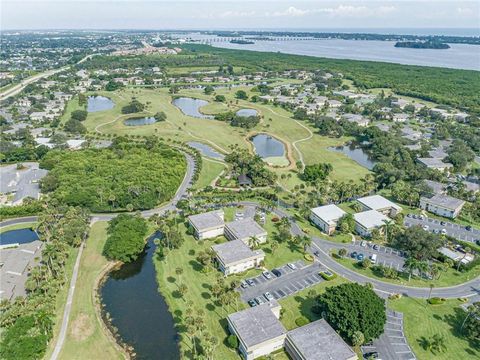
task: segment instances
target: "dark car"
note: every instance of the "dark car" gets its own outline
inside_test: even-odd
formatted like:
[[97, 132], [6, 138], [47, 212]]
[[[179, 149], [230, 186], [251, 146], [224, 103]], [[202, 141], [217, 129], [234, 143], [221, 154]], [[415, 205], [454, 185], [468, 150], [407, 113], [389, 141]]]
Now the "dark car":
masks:
[[362, 261], [364, 259], [364, 255], [360, 253], [360, 254], [357, 255], [357, 259], [358, 261]]
[[378, 359], [379, 357], [379, 356], [378, 352], [368, 352], [370, 353], [366, 353], [362, 356], [364, 356], [364, 359]]
[[373, 247], [374, 250], [379, 250], [379, 245], [378, 244], [374, 244]]
[[280, 270], [276, 269], [272, 269], [271, 271], [276, 277], [280, 277], [281, 275], [281, 274]]
[[471, 231], [472, 230], [472, 226], [468, 225], [464, 228], [468, 231]]
[[255, 284], [253, 280], [251, 279], [247, 279], [246, 282], [249, 286], [254, 286]]
[[446, 224], [446, 222], [445, 221], [441, 221], [440, 223], [442, 226]]
[[318, 250], [314, 252], [314, 255], [318, 257], [320, 256], [320, 252]]
[[356, 258], [358, 254], [357, 255], [357, 251], [356, 253], [355, 251], [351, 253], [351, 257], [354, 258]]
[[257, 304], [254, 299], [252, 299], [248, 301], [248, 304], [252, 307], [258, 306], [257, 305]]

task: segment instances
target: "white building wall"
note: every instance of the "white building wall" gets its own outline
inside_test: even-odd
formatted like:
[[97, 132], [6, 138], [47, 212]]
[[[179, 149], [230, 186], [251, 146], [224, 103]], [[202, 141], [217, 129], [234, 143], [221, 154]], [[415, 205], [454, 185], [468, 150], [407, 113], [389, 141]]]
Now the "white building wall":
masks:
[[202, 232], [196, 234], [196, 237], [200, 240], [208, 239], [217, 237], [223, 235], [224, 231], [223, 227], [219, 227], [219, 228], [206, 231]]

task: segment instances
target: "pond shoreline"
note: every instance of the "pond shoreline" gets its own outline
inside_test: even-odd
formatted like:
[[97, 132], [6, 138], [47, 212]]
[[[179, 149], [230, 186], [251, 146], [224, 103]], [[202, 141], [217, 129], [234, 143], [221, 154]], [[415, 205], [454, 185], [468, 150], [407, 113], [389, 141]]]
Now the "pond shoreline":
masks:
[[274, 138], [283, 144], [285, 149], [285, 154], [283, 155], [287, 160], [290, 164], [283, 166], [273, 165], [265, 161], [265, 163], [269, 167], [273, 168], [292, 169], [295, 163], [292, 153], [291, 145], [285, 140], [275, 135], [266, 132], [260, 131], [250, 131], [244, 138], [244, 139], [248, 145], [250, 150], [254, 154], [258, 154], [255, 150], [255, 145], [251, 139], [258, 135], [263, 135], [270, 136]]

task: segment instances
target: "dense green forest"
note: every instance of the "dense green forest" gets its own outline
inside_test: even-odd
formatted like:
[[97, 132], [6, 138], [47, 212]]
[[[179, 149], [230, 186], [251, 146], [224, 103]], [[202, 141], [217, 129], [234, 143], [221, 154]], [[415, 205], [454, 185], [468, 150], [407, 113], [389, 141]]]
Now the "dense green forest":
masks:
[[49, 192], [63, 204], [86, 207], [93, 211], [112, 211], [144, 209], [149, 209], [168, 200], [174, 195], [184, 176], [186, 168], [186, 162], [182, 154], [175, 150], [164, 145], [158, 145], [150, 149], [136, 145], [125, 144], [121, 147], [110, 149], [91, 149], [73, 152], [68, 152], [57, 150], [52, 151], [41, 161], [41, 167], [51, 170], [42, 181], [41, 185], [43, 192]]

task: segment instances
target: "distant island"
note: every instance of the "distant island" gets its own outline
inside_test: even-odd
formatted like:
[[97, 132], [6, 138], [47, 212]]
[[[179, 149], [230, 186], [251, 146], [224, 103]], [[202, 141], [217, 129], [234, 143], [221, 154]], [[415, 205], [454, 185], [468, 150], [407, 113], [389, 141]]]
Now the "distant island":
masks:
[[249, 44], [254, 44], [254, 42], [249, 40], [237, 39], [232, 39], [234, 40], [230, 40], [230, 43], [236, 44], [240, 44], [244, 45]]
[[425, 41], [421, 42], [413, 41], [405, 41], [403, 42], [396, 42], [395, 47], [402, 48], [426, 49], [448, 49], [451, 47], [446, 43], [444, 43], [436, 41]]

